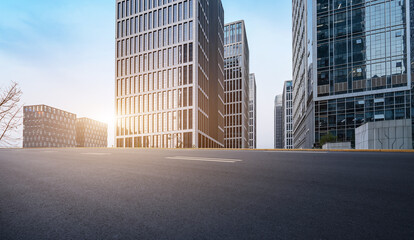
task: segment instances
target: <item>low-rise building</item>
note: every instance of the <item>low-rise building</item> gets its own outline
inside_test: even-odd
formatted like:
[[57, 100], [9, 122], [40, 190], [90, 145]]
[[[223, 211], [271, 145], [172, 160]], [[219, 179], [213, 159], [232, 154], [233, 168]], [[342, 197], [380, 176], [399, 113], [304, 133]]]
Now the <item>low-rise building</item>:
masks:
[[356, 149], [412, 149], [412, 124], [411, 119], [401, 119], [399, 120], [380, 121], [374, 122], [368, 122], [359, 127], [355, 131], [355, 145]]
[[75, 131], [76, 114], [64, 111], [59, 109], [44, 105], [33, 105], [31, 106], [24, 106], [23, 123], [23, 147], [26, 148], [55, 147], [76, 147], [76, 129]]
[[77, 147], [107, 147], [108, 143], [107, 141], [108, 133], [107, 135], [108, 125], [106, 124], [92, 119], [86, 118], [78, 118], [76, 122], [76, 137]]
[[23, 125], [23, 148], [63, 148], [86, 147], [107, 147], [108, 144], [107, 139], [108, 135], [107, 133], [108, 125], [88, 118], [77, 118], [75, 114], [45, 105], [33, 105], [29, 106], [24, 106]]

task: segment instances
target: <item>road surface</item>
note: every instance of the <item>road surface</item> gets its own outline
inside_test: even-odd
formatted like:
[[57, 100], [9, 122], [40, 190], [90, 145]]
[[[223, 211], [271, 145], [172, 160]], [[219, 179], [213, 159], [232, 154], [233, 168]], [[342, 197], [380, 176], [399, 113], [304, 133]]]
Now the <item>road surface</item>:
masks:
[[414, 153], [302, 152], [187, 150], [48, 149], [1, 149], [0, 154], [0, 239], [204, 239], [414, 239]]

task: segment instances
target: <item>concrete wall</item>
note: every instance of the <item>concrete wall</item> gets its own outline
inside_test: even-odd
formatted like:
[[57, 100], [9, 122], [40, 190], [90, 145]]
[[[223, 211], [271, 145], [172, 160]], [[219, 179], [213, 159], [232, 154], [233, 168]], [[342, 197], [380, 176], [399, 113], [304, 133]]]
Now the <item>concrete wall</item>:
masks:
[[337, 143], [328, 143], [324, 144], [322, 148], [328, 150], [332, 150], [339, 149], [337, 150], [346, 149], [352, 149], [351, 146], [351, 142], [341, 142]]
[[373, 122], [367, 123], [355, 129], [355, 145], [356, 149], [413, 149], [412, 140], [412, 124], [410, 119], [404, 119], [402, 120], [393, 120], [387, 121]]

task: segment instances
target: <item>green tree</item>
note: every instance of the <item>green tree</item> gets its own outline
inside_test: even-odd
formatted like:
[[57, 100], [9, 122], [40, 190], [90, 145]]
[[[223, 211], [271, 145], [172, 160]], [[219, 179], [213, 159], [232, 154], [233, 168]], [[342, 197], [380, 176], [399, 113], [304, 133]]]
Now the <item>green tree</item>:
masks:
[[320, 141], [320, 145], [322, 146], [327, 143], [333, 143], [337, 141], [337, 137], [330, 133], [327, 134], [321, 137]]

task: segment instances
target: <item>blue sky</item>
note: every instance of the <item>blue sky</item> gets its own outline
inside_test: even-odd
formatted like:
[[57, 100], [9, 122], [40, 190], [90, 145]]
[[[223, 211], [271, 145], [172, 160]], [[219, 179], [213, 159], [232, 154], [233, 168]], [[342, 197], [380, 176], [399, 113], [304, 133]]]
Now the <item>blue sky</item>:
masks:
[[[11, 80], [19, 82], [24, 93], [23, 104], [45, 104], [60, 108], [84, 116], [107, 122], [111, 121], [113, 110], [114, 80], [114, 26], [115, 0], [20, 0], [18, 1], [0, 1], [0, 87], [6, 86]], [[245, 19], [250, 50], [250, 71], [256, 74], [258, 102], [258, 148], [273, 148], [273, 108], [274, 96], [282, 91], [283, 81], [291, 79], [291, 0], [222, 0], [225, 11], [225, 22]], [[113, 143], [113, 134], [110, 134], [110, 143]]]

